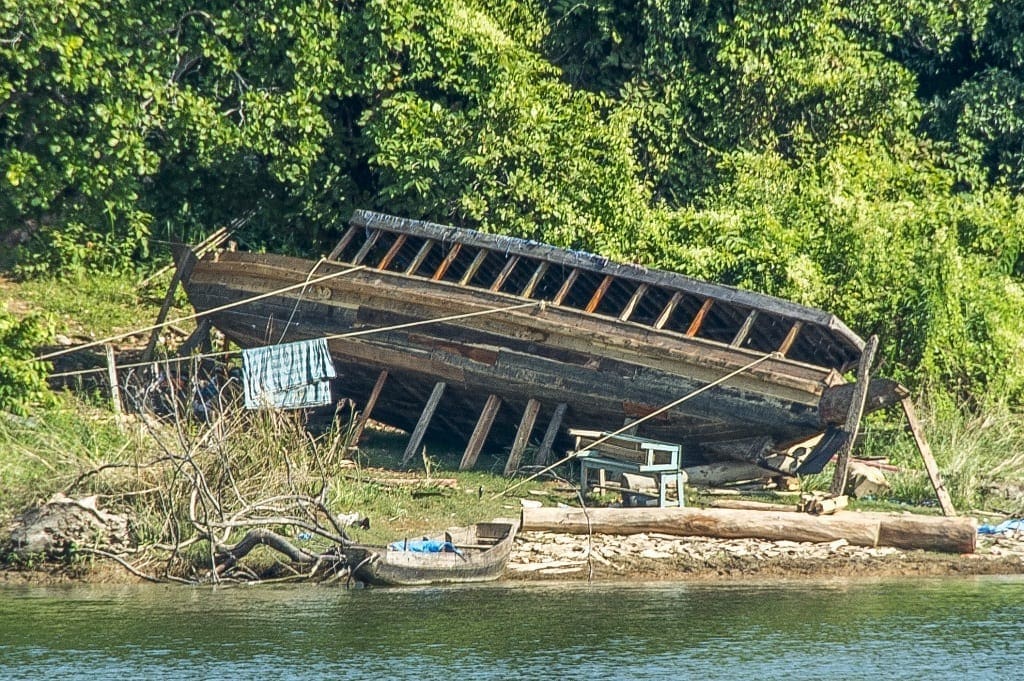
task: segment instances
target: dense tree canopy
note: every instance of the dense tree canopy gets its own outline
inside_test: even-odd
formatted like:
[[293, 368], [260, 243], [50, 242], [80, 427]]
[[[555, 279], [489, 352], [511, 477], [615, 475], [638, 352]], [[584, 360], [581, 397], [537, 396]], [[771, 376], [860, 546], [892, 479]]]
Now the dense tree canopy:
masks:
[[310, 252], [327, 248], [354, 207], [362, 207], [536, 238], [784, 296], [836, 312], [861, 334], [880, 333], [891, 373], [976, 402], [1024, 401], [1024, 4], [982, 0], [963, 3], [799, 0], [710, 3], [699, 0], [497, 0], [267, 0], [252, 3], [133, 0], [0, 0], [0, 237], [20, 245], [16, 265], [23, 275], [88, 267], [128, 267], [147, 258], [153, 240], [191, 239], [227, 223], [239, 224], [247, 247]]

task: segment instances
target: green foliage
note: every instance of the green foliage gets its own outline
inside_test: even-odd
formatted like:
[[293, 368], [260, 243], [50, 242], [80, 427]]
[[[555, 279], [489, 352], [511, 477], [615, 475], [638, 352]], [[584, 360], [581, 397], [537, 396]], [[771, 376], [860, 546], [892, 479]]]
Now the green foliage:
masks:
[[31, 404], [48, 402], [51, 397], [46, 381], [50, 364], [33, 360], [37, 349], [50, 336], [40, 318], [29, 317], [19, 320], [0, 308], [0, 413], [7, 412], [24, 416]]
[[834, 311], [861, 334], [880, 333], [890, 374], [976, 402], [1024, 399], [1020, 344], [1024, 251], [1021, 225], [1024, 11], [1018, 5], [979, 0], [952, 5], [926, 0], [904, 3], [793, 0], [726, 5], [677, 0], [565, 2], [561, 0], [376, 0], [340, 4], [323, 0], [216, 1], [199, 9], [180, 0], [72, 0], [55, 3], [5, 1], [0, 10], [0, 237], [22, 239], [17, 265], [24, 275], [129, 267], [148, 256], [149, 239], [193, 239], [232, 222], [243, 247], [309, 253], [328, 248], [353, 208], [362, 207], [534, 238], [764, 291]]

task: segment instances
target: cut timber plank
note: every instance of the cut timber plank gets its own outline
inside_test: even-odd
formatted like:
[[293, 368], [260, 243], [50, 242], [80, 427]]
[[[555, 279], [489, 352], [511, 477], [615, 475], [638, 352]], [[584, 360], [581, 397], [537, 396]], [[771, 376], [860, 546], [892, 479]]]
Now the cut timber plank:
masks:
[[460, 465], [459, 470], [470, 470], [475, 465], [482, 447], [491, 428], [501, 404], [501, 397], [491, 394], [487, 399], [476, 425], [465, 450]]
[[437, 382], [422, 412], [403, 455], [402, 465], [407, 465], [419, 448], [427, 428], [437, 407], [446, 386], [446, 382]]
[[431, 278], [435, 281], [439, 281], [442, 280], [448, 269], [457, 257], [462, 247], [461, 243], [455, 243], [438, 267]]
[[643, 283], [639, 285], [630, 299], [626, 306], [620, 314], [619, 319], [621, 321], [628, 321], [632, 315], [640, 301], [646, 293], [649, 288], [648, 284]]
[[196, 254], [192, 249], [188, 249], [181, 261], [176, 268], [157, 317], [156, 326], [152, 331], [140, 361], [149, 362], [152, 358], [156, 343], [173, 301], [179, 284], [183, 280], [188, 280], [197, 262]]
[[560, 289], [552, 301], [554, 305], [561, 305], [578, 278], [580, 273], [579, 270], [574, 268], [569, 274], [563, 283]]
[[567, 404], [563, 402], [557, 405], [543, 437], [541, 444], [536, 454], [535, 460], [535, 464], [539, 466], [546, 466], [550, 457], [555, 439], [561, 426], [562, 421], [567, 410]]
[[793, 323], [789, 331], [777, 351], [784, 356], [789, 352], [803, 326], [803, 322], [798, 320]]
[[520, 294], [524, 297], [530, 298], [549, 267], [549, 263], [546, 261], [541, 261], [528, 282], [524, 287]]
[[362, 263], [362, 262], [372, 249], [380, 238], [382, 231], [380, 230], [374, 230], [363, 244], [359, 250], [352, 259], [352, 263], [357, 265]]
[[927, 473], [937, 495], [943, 514], [947, 516], [955, 516], [956, 512], [949, 494], [944, 485], [930, 446], [924, 437], [923, 430], [917, 418], [916, 412], [909, 397], [905, 397], [901, 402], [904, 412], [907, 416], [911, 432], [924, 462]]
[[692, 337], [698, 333], [707, 314], [715, 301], [715, 298], [707, 298], [704, 302], [692, 321], [684, 335]]
[[405, 273], [414, 276], [422, 265], [433, 246], [436, 242], [431, 239], [427, 239], [422, 245], [413, 260], [407, 268]]
[[356, 235], [360, 228], [355, 225], [351, 225], [341, 239], [327, 257], [327, 259], [333, 261], [337, 260]]
[[485, 249], [480, 249], [463, 275], [459, 282], [460, 285], [465, 286], [469, 284], [485, 260], [489, 252]]
[[614, 280], [614, 278], [610, 275], [606, 275], [592, 296], [585, 309], [586, 312], [593, 313], [597, 308], [606, 293]]
[[357, 423], [351, 444], [357, 446], [367, 422], [370, 418], [388, 376], [388, 370], [382, 370], [379, 375], [368, 399], [363, 411]]
[[497, 277], [488, 289], [491, 291], [500, 291], [505, 282], [511, 274], [515, 267], [519, 261], [519, 256], [512, 256], [506, 263]]
[[730, 344], [731, 347], [741, 347], [748, 336], [757, 318], [758, 314], [758, 310], [752, 310], [747, 317], [739, 330]]
[[400, 234], [384, 256], [378, 264], [376, 269], [386, 270], [391, 262], [401, 249], [409, 236], [405, 234]]
[[850, 454], [858, 431], [868, 393], [868, 388], [870, 381], [870, 371], [878, 345], [878, 335], [872, 335], [869, 339], [860, 358], [854, 395], [851, 401], [846, 421], [842, 428], [847, 437], [838, 454], [833, 478], [830, 490], [832, 497], [841, 496], [844, 492], [847, 478]]
[[529, 440], [541, 405], [537, 399], [529, 399], [518, 428], [504, 471], [505, 476], [511, 475], [518, 469], [521, 459]]
[[676, 290], [663, 309], [653, 327], [657, 329], [662, 329], [667, 323], [682, 297], [682, 293]]

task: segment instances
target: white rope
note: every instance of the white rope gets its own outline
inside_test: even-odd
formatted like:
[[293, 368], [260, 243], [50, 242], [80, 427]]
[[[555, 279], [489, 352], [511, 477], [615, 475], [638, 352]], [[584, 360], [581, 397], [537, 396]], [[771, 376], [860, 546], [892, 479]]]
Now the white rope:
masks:
[[322, 282], [366, 268], [361, 265], [313, 279], [245, 299], [193, 314], [105, 338], [80, 345], [53, 352], [34, 358], [35, 361], [43, 361], [107, 343], [156, 329], [195, 319], [276, 295]]
[[[588, 450], [638, 425], [675, 407], [707, 390], [720, 384], [754, 367], [772, 357], [782, 357], [781, 353], [773, 351], [766, 354], [753, 361], [678, 399], [638, 419], [627, 424], [618, 430], [605, 435], [589, 445]], [[579, 451], [575, 450], [562, 459], [498, 493], [492, 498], [498, 498], [504, 495], [577, 456]]]

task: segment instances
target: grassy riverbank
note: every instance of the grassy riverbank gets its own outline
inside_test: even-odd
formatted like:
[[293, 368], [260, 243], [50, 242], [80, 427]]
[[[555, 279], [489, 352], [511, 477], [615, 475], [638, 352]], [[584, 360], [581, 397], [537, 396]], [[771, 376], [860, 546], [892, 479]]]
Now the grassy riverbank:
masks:
[[[485, 453], [474, 472], [457, 471], [461, 451], [433, 444], [404, 467], [400, 462], [406, 439], [402, 433], [369, 429], [355, 449], [350, 427], [356, 414], [345, 408], [326, 427], [310, 430], [296, 414], [249, 413], [230, 406], [207, 423], [181, 413], [164, 417], [113, 414], [100, 371], [66, 377], [55, 400], [23, 417], [0, 414], [0, 523], [59, 492], [75, 498], [97, 494], [101, 507], [128, 513], [137, 542], [164, 547], [166, 564], [181, 572], [209, 558], [210, 546], [200, 539], [202, 527], [232, 542], [257, 520], [282, 516], [276, 528], [296, 543], [314, 548], [326, 538], [302, 530], [303, 523], [324, 524], [303, 500], [314, 500], [335, 516], [354, 513], [370, 518], [370, 528], [349, 530], [359, 541], [377, 542], [518, 512], [520, 497], [574, 504], [578, 500], [570, 485], [556, 476], [572, 474], [564, 469], [503, 496], [511, 481], [502, 475], [505, 452]], [[957, 508], [1018, 515], [1024, 508], [1024, 428], [1012, 413], [991, 413], [979, 418], [921, 403], [922, 421]], [[133, 331], [155, 320], [166, 281], [141, 288], [134, 277], [22, 283], [0, 282], [0, 305], [15, 315], [40, 314], [49, 321], [56, 349], [59, 336], [76, 343]], [[904, 423], [893, 415], [875, 415], [865, 423], [857, 455], [885, 456], [902, 471], [886, 474], [893, 488], [886, 498], [854, 501], [854, 508], [901, 509], [932, 513], [934, 496]], [[92, 350], [57, 359], [56, 373], [102, 368], [102, 351]], [[832, 470], [802, 480], [804, 490], [827, 488]], [[126, 355], [146, 342], [147, 333], [116, 341]], [[170, 318], [189, 314], [180, 302]], [[690, 503], [701, 503], [700, 495], [691, 491]], [[187, 322], [176, 332], [189, 332]]]

